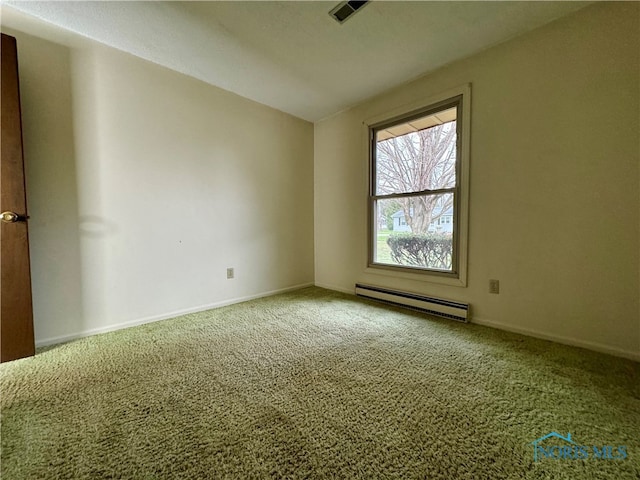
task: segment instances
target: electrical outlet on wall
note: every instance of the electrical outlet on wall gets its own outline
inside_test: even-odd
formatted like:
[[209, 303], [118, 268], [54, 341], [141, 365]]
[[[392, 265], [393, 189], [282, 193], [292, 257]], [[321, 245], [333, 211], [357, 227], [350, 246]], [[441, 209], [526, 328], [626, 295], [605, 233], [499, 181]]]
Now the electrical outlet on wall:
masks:
[[227, 279], [233, 279], [234, 277], [234, 268], [227, 268]]
[[490, 279], [489, 282], [489, 293], [494, 294], [499, 294], [499, 280], [494, 279]]

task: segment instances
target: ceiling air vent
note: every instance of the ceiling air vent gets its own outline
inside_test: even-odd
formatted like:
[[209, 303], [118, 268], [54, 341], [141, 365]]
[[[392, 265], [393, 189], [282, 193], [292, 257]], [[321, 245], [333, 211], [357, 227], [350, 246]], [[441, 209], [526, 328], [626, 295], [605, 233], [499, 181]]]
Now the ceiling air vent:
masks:
[[346, 1], [342, 2], [332, 9], [329, 13], [335, 20], [342, 24], [344, 22], [351, 16], [367, 4], [370, 1]]

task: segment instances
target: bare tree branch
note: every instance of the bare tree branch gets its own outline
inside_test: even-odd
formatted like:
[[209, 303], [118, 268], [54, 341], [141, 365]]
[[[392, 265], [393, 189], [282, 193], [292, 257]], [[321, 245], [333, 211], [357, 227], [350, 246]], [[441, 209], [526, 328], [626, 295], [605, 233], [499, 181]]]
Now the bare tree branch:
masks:
[[[377, 142], [376, 171], [376, 193], [380, 195], [395, 193], [406, 193], [455, 187], [456, 181], [456, 122], [454, 121], [419, 131]], [[426, 233], [430, 224], [444, 214], [453, 205], [453, 194], [401, 198], [398, 199], [408, 225], [413, 233]]]

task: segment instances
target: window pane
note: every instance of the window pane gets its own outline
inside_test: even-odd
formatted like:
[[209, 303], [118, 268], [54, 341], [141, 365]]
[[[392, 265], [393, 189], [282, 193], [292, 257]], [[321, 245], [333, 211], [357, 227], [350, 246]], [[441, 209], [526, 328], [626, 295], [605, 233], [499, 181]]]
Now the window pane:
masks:
[[456, 183], [456, 109], [452, 108], [445, 111], [420, 118], [382, 130], [376, 131], [376, 195], [396, 193], [405, 193], [454, 187]]
[[438, 195], [428, 195], [377, 200], [375, 204], [376, 221], [374, 227], [375, 236], [374, 255], [373, 262], [391, 265], [415, 267], [447, 271], [452, 271], [454, 196], [450, 193]]

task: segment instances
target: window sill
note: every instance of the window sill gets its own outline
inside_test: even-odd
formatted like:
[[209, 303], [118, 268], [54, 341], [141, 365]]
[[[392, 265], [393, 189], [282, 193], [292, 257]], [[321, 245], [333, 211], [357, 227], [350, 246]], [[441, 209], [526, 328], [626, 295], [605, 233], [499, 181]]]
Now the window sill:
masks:
[[427, 272], [423, 273], [417, 273], [392, 270], [384, 268], [377, 268], [374, 266], [370, 266], [365, 268], [364, 272], [368, 274], [372, 274], [396, 278], [400, 278], [405, 279], [436, 284], [460, 287], [466, 287], [467, 285], [466, 278], [454, 278], [447, 276], [442, 276], [435, 274], [431, 274]]

